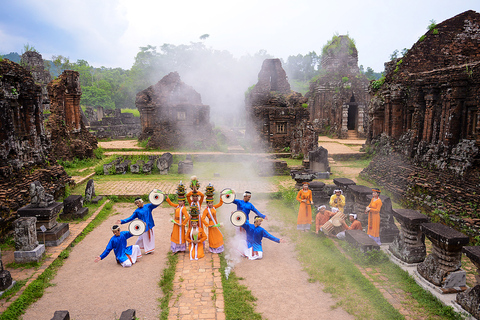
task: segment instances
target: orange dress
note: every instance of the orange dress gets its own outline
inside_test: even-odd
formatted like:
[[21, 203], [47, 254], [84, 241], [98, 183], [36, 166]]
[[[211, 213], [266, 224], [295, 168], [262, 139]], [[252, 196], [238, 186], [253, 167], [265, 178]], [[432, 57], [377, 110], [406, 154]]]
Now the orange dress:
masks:
[[171, 236], [171, 242], [175, 243], [180, 245], [185, 244], [185, 226], [189, 220], [189, 214], [184, 206], [180, 207], [179, 205], [174, 203], [166, 196], [166, 200], [172, 207], [176, 207], [174, 219], [176, 223], [181, 224], [181, 226], [176, 225], [178, 224], [173, 224], [173, 228]]
[[[208, 228], [208, 239], [210, 251], [215, 253], [219, 253], [224, 251], [223, 245], [224, 245], [223, 235], [218, 227], [210, 227], [218, 223], [216, 215], [216, 208], [220, 207], [223, 203], [221, 197], [219, 203], [215, 205], [210, 210], [207, 206], [202, 215], [202, 220]], [[205, 221], [208, 217], [208, 223]]]
[[348, 227], [347, 228], [346, 230], [362, 230], [362, 226], [360, 221], [356, 220], [354, 220], [352, 224]]
[[[312, 221], [311, 202], [312, 204], [312, 191], [310, 190], [304, 191], [302, 188], [297, 195], [296, 200], [300, 202], [300, 205], [297, 220], [297, 229], [301, 230], [310, 229], [310, 225]], [[307, 200], [307, 202], [302, 202], [302, 200]]]
[[188, 200], [188, 204], [191, 206], [193, 204], [198, 206], [200, 212], [200, 209], [204, 199], [204, 194], [202, 192], [198, 191], [197, 192], [200, 198], [197, 202], [198, 203], [194, 203], [192, 200], [193, 191], [189, 191], [191, 192], [187, 193], [186, 198]]
[[373, 197], [368, 207], [372, 209], [368, 212], [368, 227], [367, 234], [377, 238], [379, 237], [380, 221], [380, 211], [382, 206], [382, 202], [379, 198], [375, 200], [374, 201]]
[[[197, 260], [204, 257], [204, 241], [208, 239], [202, 227], [197, 227], [195, 231], [193, 228], [189, 228], [187, 232], [186, 240], [189, 244], [189, 250], [190, 260]], [[197, 239], [200, 241], [196, 244], [193, 243], [195, 233], [197, 234]]]

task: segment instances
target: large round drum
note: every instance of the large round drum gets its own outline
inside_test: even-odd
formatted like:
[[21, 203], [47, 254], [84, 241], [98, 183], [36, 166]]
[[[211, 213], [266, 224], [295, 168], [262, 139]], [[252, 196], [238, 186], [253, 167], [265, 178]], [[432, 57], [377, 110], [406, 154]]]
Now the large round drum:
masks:
[[146, 224], [142, 220], [136, 219], [130, 223], [128, 227], [129, 232], [133, 235], [135, 236], [139, 236], [143, 234], [145, 232], [146, 228]]
[[235, 200], [236, 196], [235, 192], [233, 189], [227, 188], [225, 189], [223, 189], [220, 194], [220, 197], [225, 204], [229, 204], [233, 202]]
[[244, 225], [246, 221], [247, 220], [246, 215], [243, 211], [237, 210], [238, 211], [234, 211], [231, 215], [230, 220], [233, 225], [237, 227], [240, 227]]
[[160, 205], [165, 200], [165, 196], [163, 192], [162, 191], [158, 189], [155, 189], [151, 191], [149, 195], [149, 202], [155, 205]]
[[342, 225], [342, 221], [346, 220], [345, 219], [345, 214], [344, 214], [340, 211], [336, 213], [330, 220], [332, 222], [333, 226], [337, 227], [341, 227]]

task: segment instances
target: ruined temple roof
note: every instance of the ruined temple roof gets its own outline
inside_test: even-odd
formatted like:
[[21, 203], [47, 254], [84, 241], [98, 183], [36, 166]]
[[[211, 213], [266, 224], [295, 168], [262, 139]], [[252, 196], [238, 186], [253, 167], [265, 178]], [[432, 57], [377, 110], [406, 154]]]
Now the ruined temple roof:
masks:
[[180, 105], [202, 105], [201, 96], [191, 87], [182, 82], [178, 73], [176, 72], [171, 72], [160, 80], [160, 81], [137, 94], [136, 101], [137, 107], [140, 105], [149, 105], [153, 102], [154, 105], [158, 105], [170, 107]]
[[402, 72], [416, 73], [466, 64], [478, 61], [480, 61], [480, 14], [472, 10], [469, 10], [442, 22], [433, 27], [418, 40], [402, 59], [401, 68]]

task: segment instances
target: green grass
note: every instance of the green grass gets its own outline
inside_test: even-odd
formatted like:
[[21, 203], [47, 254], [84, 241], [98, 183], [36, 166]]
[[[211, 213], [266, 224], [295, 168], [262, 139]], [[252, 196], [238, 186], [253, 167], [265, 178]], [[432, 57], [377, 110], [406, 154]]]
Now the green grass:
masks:
[[231, 271], [227, 280], [225, 274], [225, 269], [227, 266], [227, 262], [222, 253], [220, 256], [220, 271], [222, 275], [222, 283], [224, 299], [226, 319], [245, 320], [261, 320], [262, 316], [258, 313], [255, 312], [254, 303], [257, 299], [252, 294], [250, 290], [245, 286], [239, 283], [240, 278], [232, 271]]
[[[369, 276], [383, 285], [404, 292], [403, 309], [412, 310], [423, 319], [460, 319], [460, 315], [454, 312], [451, 307], [446, 307], [429, 292], [420, 287], [407, 273], [390, 261], [383, 252], [375, 252], [364, 254], [352, 248], [344, 242], [313, 233], [298, 233], [295, 228], [298, 209], [298, 205], [292, 198], [296, 190], [281, 189], [268, 204], [269, 210], [275, 210], [287, 226], [283, 231], [295, 244], [299, 259], [312, 280], [324, 284], [324, 291], [332, 294], [333, 298], [337, 301], [336, 306], [340, 307], [358, 319], [404, 319], [403, 315], [390, 304], [376, 287], [362, 274], [357, 266], [367, 267], [374, 270]], [[388, 278], [386, 282], [378, 277]]]
[[160, 319], [167, 320], [169, 313], [169, 309], [168, 305], [170, 300], [173, 295], [173, 283], [175, 275], [176, 267], [178, 260], [178, 256], [173, 254], [172, 252], [168, 252], [167, 267], [163, 271], [162, 277], [158, 284], [161, 289], [163, 293], [163, 298], [159, 299], [160, 307], [162, 311], [160, 315]]
[[135, 116], [133, 117], [140, 117], [140, 114], [138, 109], [122, 108], [121, 111], [123, 113], [131, 113]]

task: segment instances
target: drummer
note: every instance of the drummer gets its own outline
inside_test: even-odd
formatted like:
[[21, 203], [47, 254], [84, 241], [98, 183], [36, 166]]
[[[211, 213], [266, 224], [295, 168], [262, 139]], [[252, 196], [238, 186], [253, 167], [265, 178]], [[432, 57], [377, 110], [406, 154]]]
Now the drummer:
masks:
[[153, 227], [155, 226], [152, 213], [152, 211], [159, 205], [155, 205], [151, 203], [144, 204], [142, 198], [137, 197], [134, 202], [137, 207], [134, 212], [130, 217], [121, 220], [117, 220], [116, 224], [124, 224], [129, 222], [135, 219], [138, 219], [144, 222], [146, 226], [144, 233], [137, 238], [136, 245], [143, 249], [145, 254], [150, 254], [154, 253], [155, 247], [155, 239]]
[[316, 221], [316, 234], [318, 234], [322, 227], [329, 219], [335, 215], [335, 213], [331, 211], [326, 210], [326, 206], [325, 205], [321, 205], [323, 206], [318, 207], [318, 212], [315, 219]]

